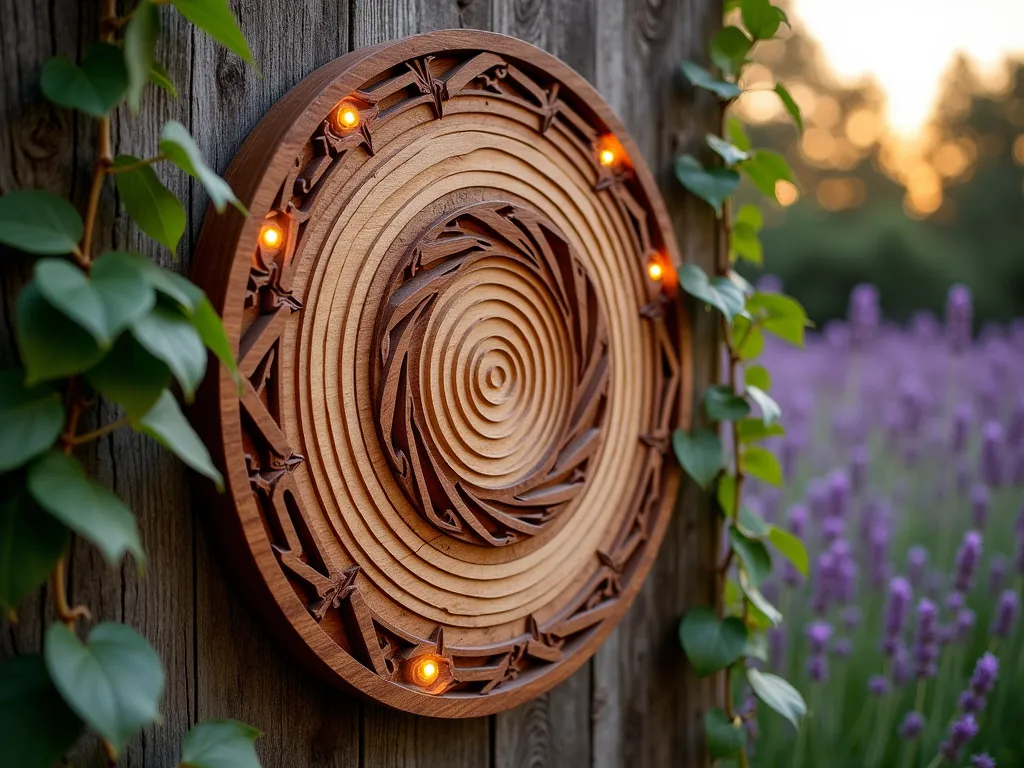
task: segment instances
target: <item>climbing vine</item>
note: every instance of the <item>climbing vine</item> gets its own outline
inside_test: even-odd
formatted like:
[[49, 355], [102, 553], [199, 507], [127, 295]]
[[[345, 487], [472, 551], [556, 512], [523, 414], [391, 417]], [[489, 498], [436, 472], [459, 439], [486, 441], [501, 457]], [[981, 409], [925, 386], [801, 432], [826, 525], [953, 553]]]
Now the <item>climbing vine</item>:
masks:
[[[742, 125], [729, 110], [745, 93], [741, 78], [757, 43], [774, 38], [787, 19], [784, 11], [765, 0], [735, 0], [726, 3], [726, 13], [738, 14], [738, 24], [726, 24], [710, 42], [710, 59], [717, 73], [690, 61], [681, 63], [682, 73], [693, 86], [713, 92], [721, 104], [721, 135], [707, 134], [706, 142], [713, 165], [687, 154], [676, 159], [676, 177], [689, 191], [715, 208], [724, 245], [713, 276], [692, 263], [684, 266], [679, 277], [684, 290], [720, 316], [726, 359], [726, 381], [704, 391], [703, 408], [708, 426], [674, 432], [674, 452], [687, 473], [705, 490], [713, 491], [715, 510], [722, 520], [725, 555], [717, 567], [718, 607], [697, 607], [687, 612], [680, 625], [680, 638], [691, 663], [699, 675], [725, 673], [725, 706], [706, 712], [705, 735], [711, 759], [734, 759], [742, 766], [748, 765], [745, 720], [755, 716], [753, 708], [740, 713], [735, 704], [735, 678], [743, 674], [753, 692], [763, 703], [798, 727], [807, 710], [800, 693], [785, 679], [759, 670], [755, 661], [765, 657], [764, 633], [784, 618], [759, 589], [772, 570], [773, 555], [787, 559], [806, 577], [809, 562], [802, 542], [792, 534], [766, 522], [743, 503], [745, 484], [751, 477], [775, 486], [782, 485], [781, 464], [763, 441], [784, 434], [780, 408], [771, 395], [771, 377], [766, 368], [754, 362], [762, 351], [766, 332], [802, 347], [808, 319], [800, 303], [785, 295], [757, 291], [733, 269], [738, 259], [760, 266], [763, 251], [758, 234], [764, 219], [757, 205], [746, 204], [733, 213], [731, 201], [745, 176], [761, 194], [774, 202], [779, 182], [793, 182], [792, 172], [779, 153], [752, 147]], [[799, 131], [803, 129], [800, 109], [782, 83], [772, 88]]]
[[[89, 476], [75, 454], [77, 448], [117, 429], [130, 429], [153, 438], [220, 487], [223, 480], [205, 447], [182, 414], [172, 386], [189, 402], [207, 371], [208, 350], [239, 379], [232, 351], [217, 313], [201, 290], [182, 276], [159, 267], [137, 252], [97, 250], [96, 224], [102, 198], [114, 187], [122, 205], [141, 231], [175, 253], [186, 226], [185, 207], [160, 181], [152, 165], [167, 161], [199, 181], [220, 213], [230, 204], [245, 212], [229, 186], [208, 167], [187, 129], [175, 120], [165, 123], [155, 155], [144, 159], [112, 153], [111, 116], [124, 102], [137, 113], [144, 88], [153, 83], [175, 96], [173, 83], [154, 55], [165, 4], [252, 65], [252, 56], [226, 0], [143, 0], [126, 15], [118, 16], [116, 0], [101, 0], [98, 37], [77, 65], [62, 55], [47, 62], [41, 73], [41, 92], [54, 104], [94, 120], [96, 139], [94, 167], [84, 210], [52, 192], [35, 189], [16, 190], [0, 198], [0, 243], [37, 259], [31, 277], [17, 297], [15, 334], [21, 365], [0, 370], [0, 607], [16, 622], [16, 608], [49, 579], [55, 620], [45, 631], [42, 655], [19, 655], [0, 663], [0, 729], [4, 763], [25, 768], [46, 768], [61, 759], [86, 728], [101, 737], [110, 766], [116, 764], [127, 743], [158, 718], [165, 677], [160, 658], [144, 637], [123, 623], [105, 622], [83, 629], [91, 620], [89, 607], [68, 604], [65, 562], [72, 534], [89, 541], [114, 568], [129, 554], [141, 571], [146, 560], [133, 512], [108, 488]], [[181, 767], [213, 768], [258, 766], [253, 743], [259, 732], [241, 722], [218, 720], [196, 724], [181, 743]], [[124, 416], [86, 431], [82, 427], [100, 398], [118, 404]]]

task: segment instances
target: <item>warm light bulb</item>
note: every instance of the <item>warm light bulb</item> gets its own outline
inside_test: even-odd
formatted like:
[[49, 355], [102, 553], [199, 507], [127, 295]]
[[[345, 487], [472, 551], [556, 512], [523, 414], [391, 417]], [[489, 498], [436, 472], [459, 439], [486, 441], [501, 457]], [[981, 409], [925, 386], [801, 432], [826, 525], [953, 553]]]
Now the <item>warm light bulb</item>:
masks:
[[427, 657], [416, 661], [413, 667], [411, 677], [413, 682], [418, 685], [425, 687], [432, 685], [438, 678], [440, 670], [438, 662], [432, 658]]
[[648, 265], [648, 273], [650, 278], [656, 281], [661, 280], [664, 274], [664, 269], [661, 263], [657, 260], [651, 260]]
[[599, 155], [599, 160], [602, 165], [607, 167], [613, 164], [615, 160], [615, 153], [610, 149], [603, 149]]
[[347, 104], [341, 104], [336, 111], [336, 117], [339, 128], [348, 129], [356, 127], [359, 122], [359, 112], [354, 108]]
[[282, 231], [276, 224], [266, 224], [262, 229], [260, 235], [261, 244], [270, 249], [278, 247], [282, 239]]

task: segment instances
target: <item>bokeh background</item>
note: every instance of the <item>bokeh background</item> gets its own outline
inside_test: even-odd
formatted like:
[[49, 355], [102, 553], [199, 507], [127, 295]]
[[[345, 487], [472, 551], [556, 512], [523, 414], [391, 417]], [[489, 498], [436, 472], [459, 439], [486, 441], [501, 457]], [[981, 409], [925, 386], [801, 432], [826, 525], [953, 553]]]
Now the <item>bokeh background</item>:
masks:
[[736, 111], [749, 128], [756, 144], [782, 151], [794, 168], [800, 190], [786, 185], [778, 190], [781, 206], [769, 215], [763, 236], [767, 269], [782, 278], [786, 291], [798, 297], [818, 324], [845, 315], [851, 287], [862, 281], [878, 285], [883, 313], [891, 320], [905, 320], [917, 310], [941, 311], [950, 285], [959, 281], [972, 289], [977, 326], [1024, 315], [1024, 1], [1014, 0], [788, 0], [792, 32], [783, 39], [758, 46], [757, 64], [747, 69], [746, 86], [771, 85], [772, 72], [787, 85], [804, 113], [807, 131], [797, 136], [771, 90], [744, 95]]

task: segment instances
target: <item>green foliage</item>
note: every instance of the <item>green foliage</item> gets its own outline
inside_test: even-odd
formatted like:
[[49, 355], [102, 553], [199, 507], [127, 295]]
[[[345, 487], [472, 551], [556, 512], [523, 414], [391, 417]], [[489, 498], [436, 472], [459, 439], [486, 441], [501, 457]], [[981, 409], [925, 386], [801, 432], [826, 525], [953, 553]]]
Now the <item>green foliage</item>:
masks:
[[699, 429], [689, 433], [677, 428], [673, 435], [673, 448], [677, 459], [685, 470], [702, 488], [706, 488], [724, 467], [724, 460], [721, 441], [717, 434], [708, 430]]
[[767, 0], [741, 0], [741, 13], [744, 26], [755, 40], [767, 40], [774, 37], [785, 17], [784, 13], [778, 8], [774, 6]]
[[799, 538], [785, 530], [771, 525], [768, 535], [769, 540], [779, 553], [792, 563], [803, 576], [807, 577], [809, 570], [808, 556], [803, 543]]
[[729, 666], [740, 658], [747, 644], [747, 629], [741, 620], [735, 617], [729, 617], [720, 621], [710, 608], [701, 607], [690, 610], [682, 620], [679, 630], [681, 643], [691, 663], [699, 675], [706, 676]]
[[750, 411], [750, 405], [746, 400], [725, 386], [720, 385], [707, 388], [705, 392], [704, 404], [708, 418], [713, 421], [733, 421], [744, 418]]
[[748, 474], [774, 486], [782, 486], [782, 470], [777, 458], [768, 449], [758, 446], [748, 446], [743, 450], [740, 463], [742, 470]]
[[732, 169], [718, 167], [704, 168], [697, 159], [689, 155], [683, 155], [676, 159], [675, 173], [678, 180], [692, 193], [712, 206], [719, 216], [722, 212], [722, 202], [736, 190], [740, 182], [740, 175]]
[[681, 270], [680, 277], [682, 287], [689, 294], [722, 312], [728, 320], [732, 320], [743, 310], [744, 302], [744, 297], [741, 289], [727, 277], [720, 277], [710, 278], [699, 266], [692, 264], [685, 264]]
[[723, 99], [729, 100], [738, 97], [742, 91], [737, 84], [716, 78], [704, 68], [690, 61], [683, 61], [680, 66], [682, 72], [692, 85], [711, 91]]
[[771, 558], [764, 544], [757, 540], [748, 537], [734, 526], [729, 528], [729, 537], [734, 551], [739, 558], [742, 567], [746, 570], [751, 584], [758, 588], [769, 575], [772, 567]]
[[745, 174], [760, 192], [773, 200], [777, 200], [776, 190], [778, 182], [783, 181], [794, 183], [792, 171], [784, 157], [775, 151], [762, 149], [754, 151], [750, 157], [739, 165], [740, 171]]
[[748, 153], [740, 149], [731, 143], [712, 134], [707, 134], [706, 140], [710, 148], [713, 150], [722, 158], [726, 165], [731, 166], [749, 158]]
[[769, 394], [759, 387], [754, 385], [748, 385], [746, 391], [747, 396], [760, 408], [763, 422], [766, 426], [770, 426], [781, 417], [781, 409], [777, 403]]
[[787, 719], [795, 728], [799, 728], [800, 722], [806, 714], [806, 705], [798, 691], [789, 683], [780, 677], [751, 668], [747, 670], [747, 678], [756, 696], [773, 710]]
[[[90, 614], [66, 603], [63, 560], [72, 531], [95, 545], [111, 567], [130, 553], [141, 568], [145, 559], [135, 515], [110, 489], [87, 475], [73, 449], [125, 425], [152, 437], [222, 489], [224, 480], [168, 388], [174, 380], [190, 400], [207, 370], [208, 349], [228, 368], [241, 391], [243, 382], [221, 320], [203, 292], [182, 276], [159, 267], [137, 252], [92, 253], [99, 198], [91, 194], [83, 214], [64, 198], [42, 190], [18, 190], [0, 198], [0, 243], [38, 257], [32, 278], [19, 292], [14, 322], [20, 367], [0, 370], [0, 607], [10, 615], [52, 575], [55, 587], [47, 592], [57, 619], [45, 632], [44, 655], [15, 657], [0, 663], [0, 730], [5, 764], [44, 768], [61, 761], [85, 726], [104, 740], [107, 752], [115, 757], [142, 728], [157, 721], [165, 679], [160, 660], [145, 639], [124, 624], [97, 624], [82, 642], [76, 623]], [[141, 0], [129, 16], [104, 20], [105, 34], [123, 39], [93, 44], [78, 65], [60, 56], [43, 66], [41, 89], [52, 102], [96, 118], [108, 118], [124, 100], [136, 112], [148, 82], [174, 93], [174, 86], [154, 55], [161, 28], [159, 2]], [[230, 203], [247, 215], [231, 188], [207, 165], [193, 139], [179, 122], [164, 126], [158, 155], [145, 159], [124, 155], [110, 159], [110, 120], [98, 120], [99, 147], [92, 188], [103, 193], [105, 176], [112, 175], [125, 210], [141, 230], [174, 252], [187, 222], [183, 205], [159, 180], [152, 164], [168, 160], [200, 181], [218, 211]], [[243, 724], [223, 719], [195, 725], [182, 744], [182, 763], [193, 768], [259, 768], [252, 742], [260, 733]], [[251, 55], [225, 0], [174, 0], [178, 10], [251, 62]], [[81, 431], [98, 394], [122, 406], [125, 418]]]
[[164, 673], [159, 657], [144, 638], [126, 625], [106, 621], [94, 627], [84, 644], [70, 629], [60, 623], [51, 624], [46, 633], [43, 655], [53, 683], [75, 714], [109, 743], [116, 755], [144, 727], [157, 720], [164, 687]]
[[773, 526], [769, 525], [761, 516], [747, 507], [742, 507], [737, 522], [737, 526], [740, 532], [745, 536], [752, 539], [761, 539], [766, 536], [770, 536]]
[[746, 745], [746, 732], [741, 722], [732, 722], [721, 708], [712, 708], [705, 714], [705, 731], [709, 755], [714, 760], [734, 755], [741, 751]]
[[739, 28], [734, 26], [725, 26], [715, 34], [710, 43], [710, 54], [712, 62], [721, 69], [725, 75], [737, 75], [747, 60], [747, 56], [754, 42]]
[[795, 101], [786, 87], [781, 83], [776, 83], [774, 87], [775, 93], [779, 96], [784, 108], [791, 118], [800, 133], [804, 131], [804, 125], [801, 111], [799, 106]]

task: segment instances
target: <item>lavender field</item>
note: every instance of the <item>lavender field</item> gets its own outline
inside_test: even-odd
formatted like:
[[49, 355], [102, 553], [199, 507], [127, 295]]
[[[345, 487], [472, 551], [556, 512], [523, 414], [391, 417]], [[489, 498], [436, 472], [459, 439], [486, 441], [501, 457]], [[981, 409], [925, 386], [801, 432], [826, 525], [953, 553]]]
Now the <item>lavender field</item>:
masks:
[[803, 351], [780, 344], [765, 353], [788, 433], [773, 439], [787, 479], [783, 490], [759, 486], [748, 503], [764, 517], [804, 537], [813, 562], [809, 580], [783, 568], [764, 591], [786, 616], [783, 628], [771, 630], [765, 666], [796, 683], [811, 711], [800, 734], [767, 709], [747, 723], [758, 766], [1024, 766], [1024, 636], [1019, 619], [1024, 553], [1024, 320], [972, 334], [971, 294], [962, 285], [951, 288], [944, 318], [919, 313], [905, 328], [880, 322], [884, 312], [874, 287], [861, 284], [852, 293], [847, 321], [832, 323], [811, 335]]

